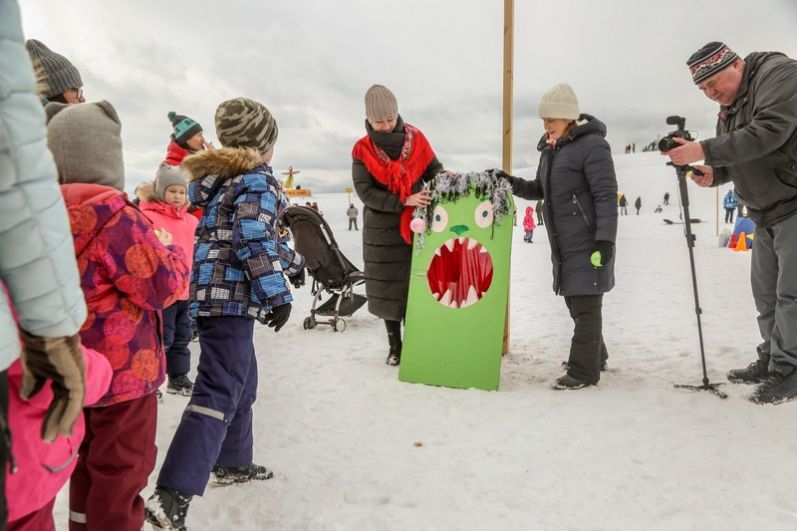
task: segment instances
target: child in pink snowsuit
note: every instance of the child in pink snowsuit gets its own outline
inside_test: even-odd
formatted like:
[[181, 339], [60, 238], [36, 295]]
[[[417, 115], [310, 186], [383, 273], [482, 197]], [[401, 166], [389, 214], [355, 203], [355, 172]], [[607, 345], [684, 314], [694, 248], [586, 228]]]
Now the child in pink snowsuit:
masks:
[[536, 225], [534, 218], [534, 208], [530, 206], [526, 206], [526, 213], [523, 219], [523, 227], [525, 232], [524, 237], [524, 242], [529, 243], [533, 243], [532, 239], [533, 235]]
[[[152, 222], [156, 230], [166, 231], [172, 235], [174, 244], [182, 249], [187, 260], [191, 261], [193, 257], [195, 230], [200, 220], [188, 212], [187, 179], [180, 166], [171, 166], [164, 163], [158, 169], [154, 186], [150, 192], [146, 192], [139, 205], [140, 209]], [[163, 340], [166, 353], [166, 365], [168, 378], [167, 393], [191, 396], [193, 384], [188, 377], [190, 366], [190, 353], [188, 346], [192, 338], [192, 329], [189, 314], [188, 288], [186, 287], [175, 302], [163, 311]], [[190, 268], [190, 264], [185, 265]]]
[[[15, 468], [6, 477], [7, 491], [10, 495], [8, 499], [8, 523], [5, 531], [56, 531], [52, 511], [56, 496], [69, 479], [78, 462], [78, 450], [86, 432], [84, 416], [79, 417], [70, 436], [58, 436], [53, 443], [45, 443], [41, 437], [41, 428], [44, 416], [53, 398], [49, 380], [40, 392], [27, 401], [21, 399], [19, 390], [23, 379], [23, 367], [19, 358], [8, 368], [9, 398], [9, 426], [13, 434], [11, 450]], [[97, 402], [108, 390], [111, 380], [112, 372], [110, 364], [106, 358], [94, 350], [83, 347], [86, 375], [85, 405], [89, 406]]]

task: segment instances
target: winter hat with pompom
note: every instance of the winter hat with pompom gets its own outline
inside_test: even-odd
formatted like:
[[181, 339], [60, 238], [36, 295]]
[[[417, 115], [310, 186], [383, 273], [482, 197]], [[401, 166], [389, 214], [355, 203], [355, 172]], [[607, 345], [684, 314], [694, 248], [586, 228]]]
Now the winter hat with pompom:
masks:
[[580, 116], [578, 100], [574, 91], [570, 85], [566, 83], [560, 83], [553, 87], [541, 97], [538, 108], [539, 117], [553, 119], [577, 120]]
[[203, 129], [199, 123], [192, 119], [186, 116], [176, 114], [174, 111], [170, 111], [167, 115], [168, 119], [172, 122], [173, 130], [172, 139], [176, 141], [180, 146], [187, 148], [185, 142], [198, 133], [202, 133]]

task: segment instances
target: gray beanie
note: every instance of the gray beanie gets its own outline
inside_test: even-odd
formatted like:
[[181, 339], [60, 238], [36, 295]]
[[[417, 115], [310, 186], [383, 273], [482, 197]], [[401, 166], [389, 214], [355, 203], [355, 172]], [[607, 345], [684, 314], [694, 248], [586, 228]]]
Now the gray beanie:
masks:
[[164, 161], [160, 166], [156, 173], [155, 186], [155, 192], [158, 199], [162, 201], [165, 200], [165, 192], [168, 187], [178, 185], [187, 189], [188, 185], [186, 176], [180, 166], [174, 166], [167, 164]]
[[44, 110], [47, 118], [47, 134], [48, 146], [54, 157], [61, 183], [82, 183], [103, 185], [123, 190], [124, 186], [124, 168], [120, 120], [113, 106], [107, 100], [88, 104], [65, 104], [54, 102], [47, 104]]
[[556, 85], [543, 95], [539, 102], [538, 111], [540, 118], [576, 120], [580, 117], [578, 100], [574, 91], [570, 85], [566, 83], [561, 83]]
[[28, 39], [25, 45], [33, 63], [37, 74], [39, 84], [46, 88], [43, 96], [48, 99], [61, 94], [72, 88], [81, 88], [83, 84], [80, 72], [67, 58], [51, 50], [40, 41], [33, 39]]
[[267, 108], [258, 102], [244, 97], [240, 97], [222, 102], [218, 107], [215, 114], [215, 124], [217, 136], [223, 147], [245, 147], [254, 148], [263, 154], [276, 144], [278, 134], [277, 122]]
[[387, 88], [381, 85], [375, 84], [368, 89], [365, 95], [365, 109], [367, 119], [371, 122], [387, 118], [393, 117], [398, 115], [398, 106], [396, 98], [392, 92]]

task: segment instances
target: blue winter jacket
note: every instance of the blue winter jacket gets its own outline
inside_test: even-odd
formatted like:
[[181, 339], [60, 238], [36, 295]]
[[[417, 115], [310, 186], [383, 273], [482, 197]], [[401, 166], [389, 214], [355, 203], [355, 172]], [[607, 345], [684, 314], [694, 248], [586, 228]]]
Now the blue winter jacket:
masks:
[[[11, 301], [19, 316], [19, 326], [34, 335], [49, 337], [69, 336], [78, 332], [86, 317], [86, 308], [77, 268], [69, 222], [57, 179], [57, 171], [46, 143], [45, 117], [36, 90], [31, 64], [23, 43], [19, 9], [16, 0], [0, 0], [0, 281], [7, 286]], [[6, 296], [0, 288], [0, 370], [5, 370], [20, 354], [19, 336]]]
[[726, 209], [734, 209], [737, 207], [738, 203], [737, 199], [733, 191], [734, 190], [729, 190], [726, 194], [723, 199], [723, 207]]
[[190, 176], [189, 196], [192, 203], [205, 209], [197, 229], [190, 292], [190, 313], [195, 316], [251, 316], [262, 322], [273, 307], [293, 301], [285, 276], [291, 277], [299, 273], [304, 266], [304, 258], [278, 239], [277, 221], [279, 213], [287, 206], [287, 202], [269, 166], [261, 162], [259, 153], [251, 149], [222, 148], [217, 150], [200, 152], [185, 158], [182, 164]]

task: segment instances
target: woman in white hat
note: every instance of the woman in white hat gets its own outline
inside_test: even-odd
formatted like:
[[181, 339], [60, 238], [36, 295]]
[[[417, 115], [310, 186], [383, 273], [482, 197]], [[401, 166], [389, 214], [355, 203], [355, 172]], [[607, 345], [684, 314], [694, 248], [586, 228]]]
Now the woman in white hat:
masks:
[[609, 143], [605, 140], [606, 126], [594, 117], [580, 112], [577, 98], [571, 86], [562, 82], [543, 95], [539, 103], [539, 115], [546, 130], [539, 142], [540, 159], [535, 180], [510, 177], [514, 194], [525, 199], [544, 199], [544, 219], [551, 246], [555, 293], [563, 296], [575, 325], [566, 374], [556, 380], [554, 389], [578, 389], [598, 383], [608, 357], [602, 334], [602, 296], [614, 287], [614, 245], [617, 228], [617, 184]]

